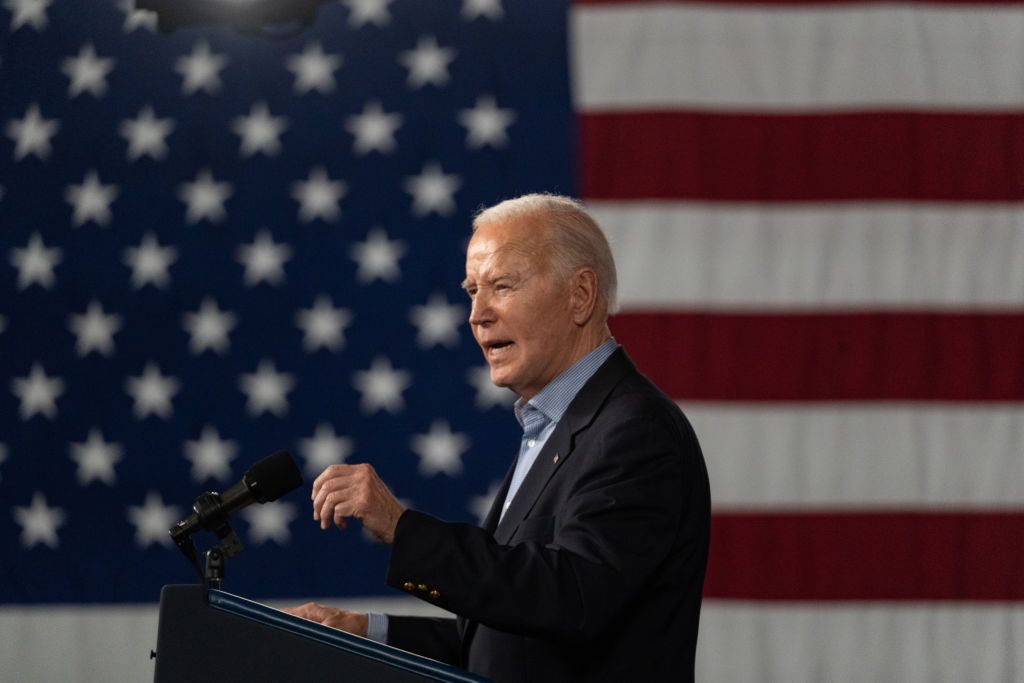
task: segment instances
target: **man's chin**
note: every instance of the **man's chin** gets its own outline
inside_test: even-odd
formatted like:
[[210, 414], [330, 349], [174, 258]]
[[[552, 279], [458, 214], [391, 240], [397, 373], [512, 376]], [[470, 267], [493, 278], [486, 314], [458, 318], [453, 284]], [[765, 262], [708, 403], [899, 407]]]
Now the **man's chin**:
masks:
[[510, 378], [504, 373], [502, 368], [496, 368], [492, 366], [490, 369], [490, 381], [496, 386], [512, 390]]

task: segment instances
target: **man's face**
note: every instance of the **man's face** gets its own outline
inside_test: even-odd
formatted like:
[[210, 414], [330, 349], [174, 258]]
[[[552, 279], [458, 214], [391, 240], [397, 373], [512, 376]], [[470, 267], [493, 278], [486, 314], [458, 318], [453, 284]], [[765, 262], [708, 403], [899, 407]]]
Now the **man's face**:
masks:
[[528, 400], [573, 362], [577, 329], [572, 319], [569, 283], [560, 280], [553, 272], [541, 247], [545, 243], [543, 228], [511, 220], [486, 224], [475, 231], [468, 248], [464, 286], [472, 301], [470, 320], [473, 333], [490, 367], [491, 380], [498, 386], [508, 387]]

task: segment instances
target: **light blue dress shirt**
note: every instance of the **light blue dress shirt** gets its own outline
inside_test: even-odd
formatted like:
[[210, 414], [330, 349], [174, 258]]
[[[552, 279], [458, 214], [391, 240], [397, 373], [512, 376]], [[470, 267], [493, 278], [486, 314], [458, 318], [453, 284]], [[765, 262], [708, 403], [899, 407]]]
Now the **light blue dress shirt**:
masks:
[[[518, 399], [514, 406], [515, 417], [524, 430], [516, 465], [501, 512], [503, 516], [543, 447], [573, 400], [586, 383], [619, 346], [614, 338], [609, 338], [550, 382], [530, 400]], [[370, 612], [368, 616], [368, 638], [387, 644], [388, 615]]]

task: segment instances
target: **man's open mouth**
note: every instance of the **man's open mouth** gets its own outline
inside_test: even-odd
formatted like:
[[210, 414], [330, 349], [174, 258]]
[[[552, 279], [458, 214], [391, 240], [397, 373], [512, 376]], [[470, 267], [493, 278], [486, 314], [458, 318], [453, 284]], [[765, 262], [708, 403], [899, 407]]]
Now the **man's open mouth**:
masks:
[[514, 345], [514, 342], [510, 341], [497, 341], [493, 342], [488, 342], [484, 344], [486, 356], [498, 355], [505, 352], [505, 350]]

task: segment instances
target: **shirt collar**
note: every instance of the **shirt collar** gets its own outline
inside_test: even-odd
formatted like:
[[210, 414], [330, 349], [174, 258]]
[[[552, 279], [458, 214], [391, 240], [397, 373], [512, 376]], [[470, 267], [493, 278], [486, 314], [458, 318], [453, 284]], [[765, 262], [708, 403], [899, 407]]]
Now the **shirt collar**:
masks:
[[528, 406], [540, 411], [552, 422], [559, 421], [572, 401], [587, 382], [618, 347], [617, 341], [611, 337], [561, 373], [531, 399], [526, 402], [521, 396], [514, 404], [515, 416], [520, 425], [524, 425], [523, 414]]

